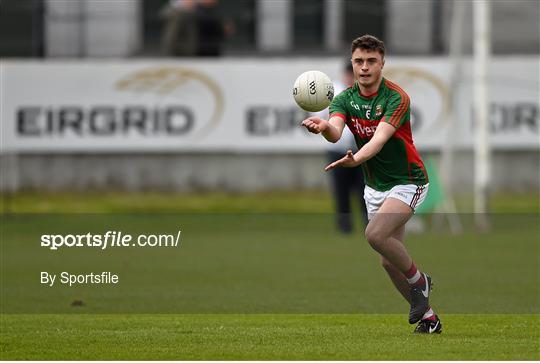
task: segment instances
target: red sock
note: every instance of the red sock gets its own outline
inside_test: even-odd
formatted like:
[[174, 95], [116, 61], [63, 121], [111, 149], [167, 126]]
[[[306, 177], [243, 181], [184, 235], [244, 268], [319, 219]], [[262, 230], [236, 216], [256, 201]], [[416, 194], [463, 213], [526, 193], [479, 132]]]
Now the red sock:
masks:
[[421, 320], [437, 321], [436, 320], [436, 316], [434, 312], [431, 308], [432, 307], [428, 307], [428, 309], [424, 315]]
[[424, 276], [420, 272], [415, 265], [413, 261], [410, 268], [406, 273], [405, 271], [405, 276], [410, 285], [417, 285], [424, 284], [425, 282]]

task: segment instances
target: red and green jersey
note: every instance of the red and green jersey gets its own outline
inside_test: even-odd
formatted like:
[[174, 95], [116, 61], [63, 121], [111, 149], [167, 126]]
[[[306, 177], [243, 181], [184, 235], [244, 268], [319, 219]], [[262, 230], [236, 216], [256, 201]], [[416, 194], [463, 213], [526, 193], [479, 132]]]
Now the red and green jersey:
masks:
[[397, 85], [383, 78], [377, 93], [368, 96], [362, 95], [357, 84], [347, 89], [334, 98], [330, 106], [330, 117], [337, 116], [343, 118], [346, 124], [353, 134], [359, 148], [366, 144], [372, 137], [379, 123], [386, 122], [395, 127], [396, 131], [375, 156], [362, 164], [366, 184], [376, 190], [381, 191], [386, 191], [397, 185], [406, 184], [425, 185], [429, 180], [423, 163], [413, 143], [410, 120], [410, 100], [408, 95]]

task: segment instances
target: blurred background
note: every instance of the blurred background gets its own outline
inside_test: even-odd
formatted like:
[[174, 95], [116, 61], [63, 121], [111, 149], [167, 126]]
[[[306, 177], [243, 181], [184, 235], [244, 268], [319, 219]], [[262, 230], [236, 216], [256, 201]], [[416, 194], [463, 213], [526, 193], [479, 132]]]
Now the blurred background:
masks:
[[[7, 309], [12, 312], [42, 312], [73, 311], [72, 301], [84, 301], [83, 311], [196, 312], [406, 312], [383, 272], [376, 254], [362, 239], [359, 199], [353, 200], [355, 219], [347, 236], [337, 234], [330, 178], [323, 170], [327, 162], [327, 142], [298, 126], [308, 114], [293, 102], [292, 87], [299, 74], [312, 69], [326, 72], [337, 84], [350, 57], [350, 41], [365, 33], [381, 37], [388, 46], [384, 75], [404, 88], [410, 96], [414, 141], [428, 167], [430, 190], [423, 212], [436, 212], [415, 230], [425, 234], [406, 240], [409, 249], [422, 266], [438, 278], [437, 304], [443, 312], [532, 313], [539, 312], [538, 271], [540, 156], [539, 117], [540, 1], [336, 0], [42, 0], [0, 0], [2, 261]], [[183, 230], [181, 249], [79, 250], [48, 251], [37, 244], [40, 234], [116, 230], [128, 233]], [[37, 286], [36, 274], [46, 269], [84, 272], [101, 268], [122, 273], [123, 283], [104, 294], [89, 287], [59, 291]], [[491, 234], [469, 229], [473, 211], [494, 212]], [[488, 137], [479, 139], [477, 130], [484, 130]], [[451, 234], [464, 231], [460, 239]]]
[[[306, 196], [302, 201], [312, 211], [314, 198], [323, 199], [330, 210], [329, 179], [324, 172], [326, 143], [297, 126], [307, 114], [295, 105], [290, 91], [295, 78], [305, 70], [319, 69], [339, 81], [352, 38], [368, 33], [382, 38], [387, 46], [386, 76], [404, 87], [412, 99], [413, 129], [418, 149], [441, 179], [442, 191], [470, 205], [475, 183], [473, 89], [474, 10], [472, 1], [398, 0], [63, 0], [1, 0], [0, 5], [0, 54], [2, 58], [2, 190], [10, 205], [13, 195], [63, 193], [146, 192], [164, 194], [164, 208], [169, 204], [167, 195], [203, 193], [233, 194], [240, 201], [244, 194], [280, 192]], [[539, 136], [539, 2], [535, 0], [502, 1], [489, 1], [490, 23], [489, 43], [491, 56], [487, 67], [489, 123], [489, 194], [520, 195], [537, 202], [540, 179]]]

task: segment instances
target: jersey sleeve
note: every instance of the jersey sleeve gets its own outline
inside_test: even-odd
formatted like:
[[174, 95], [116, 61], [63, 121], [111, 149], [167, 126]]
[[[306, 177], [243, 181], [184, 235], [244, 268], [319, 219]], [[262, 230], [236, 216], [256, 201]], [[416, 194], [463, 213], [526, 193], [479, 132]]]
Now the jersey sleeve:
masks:
[[384, 116], [383, 121], [388, 123], [397, 128], [398, 128], [410, 119], [410, 99], [408, 95], [404, 92], [394, 92], [389, 98]]
[[329, 118], [331, 118], [335, 116], [341, 117], [345, 122], [347, 119], [348, 114], [346, 106], [346, 92], [341, 92], [340, 94], [335, 97], [334, 98], [331, 103], [329, 107]]

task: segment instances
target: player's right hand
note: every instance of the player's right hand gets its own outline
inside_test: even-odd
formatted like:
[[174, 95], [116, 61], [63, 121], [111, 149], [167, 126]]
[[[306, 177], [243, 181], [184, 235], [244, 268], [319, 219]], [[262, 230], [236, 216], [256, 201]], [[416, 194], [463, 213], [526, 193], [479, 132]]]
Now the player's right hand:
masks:
[[318, 134], [325, 131], [329, 126], [329, 122], [319, 117], [314, 116], [306, 119], [302, 121], [301, 125], [307, 128], [308, 131], [315, 134]]

